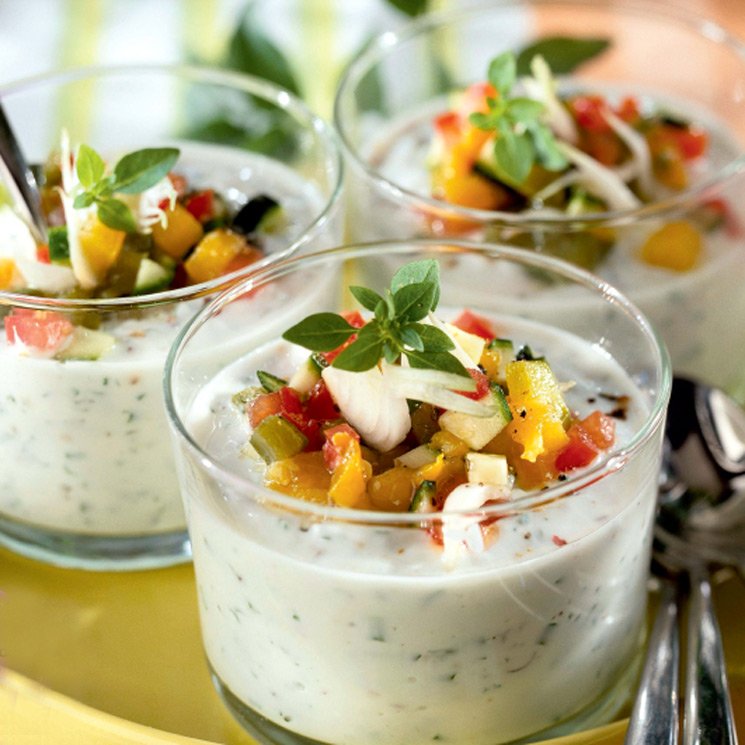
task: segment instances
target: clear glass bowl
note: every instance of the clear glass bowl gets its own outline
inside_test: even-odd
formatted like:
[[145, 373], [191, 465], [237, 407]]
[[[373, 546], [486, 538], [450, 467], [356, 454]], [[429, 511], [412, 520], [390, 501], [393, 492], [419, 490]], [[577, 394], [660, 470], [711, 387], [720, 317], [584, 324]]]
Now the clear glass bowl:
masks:
[[[644, 637], [649, 559], [665, 413], [670, 389], [670, 365], [663, 345], [636, 308], [602, 280], [557, 259], [511, 248], [463, 243], [413, 241], [348, 247], [291, 260], [269, 267], [217, 298], [187, 325], [170, 353], [165, 374], [166, 398], [193, 548], [203, 639], [216, 685], [231, 712], [260, 742], [419, 745], [437, 740], [492, 745], [534, 735], [576, 731], [613, 719], [632, 691]], [[422, 513], [361, 510], [304, 501], [265, 488], [258, 463], [245, 452], [249, 432], [231, 395], [254, 383], [257, 367], [287, 377], [309, 353], [279, 341], [279, 334], [311, 312], [351, 310], [348, 284], [367, 285], [382, 294], [396, 268], [426, 255], [440, 262], [442, 293], [438, 315], [445, 319], [464, 302], [454, 278], [467, 271], [484, 273], [500, 291], [469, 298], [468, 309], [496, 320], [503, 335], [522, 334], [535, 353], [545, 353], [560, 379], [591, 380], [596, 402], [626, 381], [636, 413], [617, 423], [617, 445], [583, 471], [509, 501], [469, 511]], [[224, 324], [231, 313], [239, 327], [262, 327], [262, 337], [244, 338]], [[304, 303], [288, 304], [299, 284], [316, 288]], [[469, 529], [482, 531], [484, 546], [463, 537]], [[214, 359], [215, 348], [226, 351], [222, 363]], [[442, 552], [432, 535], [442, 535]]]
[[[508, 243], [565, 258], [591, 269], [626, 293], [662, 332], [676, 371], [725, 388], [745, 400], [745, 265], [745, 210], [741, 196], [745, 183], [745, 47], [716, 24], [656, 2], [601, 3], [578, 0], [510, 0], [446, 14], [432, 15], [374, 40], [348, 67], [336, 97], [335, 120], [349, 165], [349, 237], [354, 241], [433, 236]], [[570, 216], [513, 213], [472, 209], [437, 200], [431, 196], [431, 175], [426, 162], [433, 132], [432, 119], [451, 107], [447, 96], [485, 78], [489, 60], [505, 50], [517, 51], [549, 36], [604, 38], [611, 42], [607, 50], [569, 75], [558, 76], [559, 92], [581, 91], [605, 93], [612, 99], [631, 94], [648, 106], [658, 106], [696, 121], [710, 131], [709, 166], [689, 187], [637, 208]], [[673, 222], [693, 227], [702, 245], [695, 267], [685, 272], [653, 265], [639, 259], [643, 244]], [[681, 240], [675, 230], [661, 233], [667, 246], [677, 246]]]
[[[95, 300], [46, 298], [0, 291], [0, 314], [7, 315], [20, 309], [52, 310], [81, 325], [99, 328], [115, 336], [117, 345], [100, 359], [58, 361], [19, 354], [0, 328], [0, 543], [16, 551], [60, 565], [101, 569], [122, 569], [155, 566], [186, 560], [190, 556], [185, 520], [175, 474], [161, 392], [161, 377], [167, 352], [180, 326], [204, 304], [208, 296], [236, 281], [240, 272], [201, 284], [144, 296]], [[73, 143], [88, 143], [107, 158], [147, 146], [177, 145], [182, 151], [176, 170], [186, 174], [192, 183], [220, 192], [237, 205], [260, 193], [273, 195], [289, 215], [284, 229], [267, 239], [267, 255], [249, 270], [290, 255], [337, 244], [340, 236], [341, 159], [333, 132], [298, 100], [274, 85], [238, 74], [189, 67], [145, 66], [73, 70], [14, 84], [0, 91], [4, 108], [29, 163], [42, 163], [59, 144], [60, 130], [66, 128]]]

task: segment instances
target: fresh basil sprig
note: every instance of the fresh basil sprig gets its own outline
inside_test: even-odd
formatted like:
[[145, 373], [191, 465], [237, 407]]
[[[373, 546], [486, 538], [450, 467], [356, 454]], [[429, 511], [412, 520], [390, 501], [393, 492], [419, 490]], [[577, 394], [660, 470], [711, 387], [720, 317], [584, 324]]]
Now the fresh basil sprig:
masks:
[[487, 99], [489, 109], [487, 113], [478, 112], [471, 114], [469, 120], [479, 129], [496, 132], [494, 151], [496, 164], [508, 183], [523, 184], [536, 161], [550, 171], [559, 171], [567, 167], [568, 163], [558, 148], [553, 134], [541, 118], [545, 110], [543, 103], [528, 97], [510, 97], [517, 75], [517, 65], [514, 53], [507, 51], [492, 60], [489, 67], [488, 79], [497, 91], [497, 97]]
[[179, 157], [179, 150], [175, 148], [151, 148], [139, 150], [123, 156], [116, 164], [112, 174], [105, 176], [105, 165], [100, 155], [84, 143], [79, 149], [76, 161], [76, 170], [82, 189], [75, 197], [72, 205], [77, 209], [85, 208], [95, 204], [100, 221], [112, 229], [135, 233], [138, 227], [129, 207], [122, 201], [111, 195], [115, 193], [130, 194], [140, 193], [153, 186], [166, 176]]
[[436, 309], [440, 297], [439, 264], [434, 260], [424, 260], [406, 264], [396, 272], [384, 297], [367, 287], [351, 286], [350, 291], [363, 307], [375, 314], [360, 330], [336, 313], [319, 313], [311, 315], [285, 332], [282, 338], [316, 352], [329, 352], [335, 350], [357, 333], [357, 338], [336, 357], [331, 366], [354, 372], [362, 372], [373, 368], [383, 358], [392, 365], [404, 355], [412, 367], [442, 370], [468, 377], [467, 370], [449, 350], [454, 349], [454, 343], [444, 331], [432, 325], [420, 323], [430, 312]]

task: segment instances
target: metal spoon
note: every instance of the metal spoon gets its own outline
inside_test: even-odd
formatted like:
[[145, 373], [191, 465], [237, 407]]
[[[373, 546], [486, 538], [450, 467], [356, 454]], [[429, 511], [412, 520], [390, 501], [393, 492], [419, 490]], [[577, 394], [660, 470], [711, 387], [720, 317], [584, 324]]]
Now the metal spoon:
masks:
[[660, 608], [649, 642], [647, 657], [625, 741], [629, 745], [675, 745], [678, 741], [679, 708], [678, 693], [679, 655], [678, 622], [681, 578], [689, 579], [688, 639], [683, 737], [684, 745], [737, 743], [720, 634], [711, 599], [709, 569], [711, 565], [745, 566], [745, 533], [733, 534], [733, 527], [745, 526], [745, 502], [742, 491], [745, 468], [745, 412], [722, 392], [682, 378], [674, 379], [666, 432], [666, 450], [660, 488], [660, 507], [656, 526], [653, 571], [662, 577], [663, 587]]
[[1, 104], [0, 105], [0, 172], [11, 191], [15, 204], [31, 228], [36, 239], [40, 242], [45, 243], [47, 239], [47, 228], [41, 209], [41, 200], [38, 185], [33, 173], [26, 162]]

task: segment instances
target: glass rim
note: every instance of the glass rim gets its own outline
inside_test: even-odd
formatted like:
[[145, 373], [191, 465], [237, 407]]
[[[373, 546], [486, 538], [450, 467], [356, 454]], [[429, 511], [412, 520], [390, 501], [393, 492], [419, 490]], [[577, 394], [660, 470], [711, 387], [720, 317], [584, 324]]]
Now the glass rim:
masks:
[[[655, 432], [663, 426], [672, 384], [671, 362], [666, 347], [659, 334], [646, 317], [629, 299], [609, 283], [585, 270], [550, 256], [507, 246], [455, 240], [412, 239], [351, 244], [292, 258], [267, 266], [224, 291], [192, 317], [180, 331], [169, 351], [164, 368], [163, 385], [166, 412], [172, 431], [204, 470], [248, 496], [252, 502], [272, 505], [291, 513], [319, 519], [375, 525], [424, 526], [459, 516], [479, 514], [485, 518], [502, 515], [506, 511], [519, 512], [566, 497], [613, 473], [636, 457]], [[532, 491], [508, 503], [450, 512], [414, 513], [358, 509], [310, 502], [275, 491], [228, 467], [211, 455], [194, 440], [177, 410], [174, 397], [174, 380], [177, 365], [185, 348], [200, 328], [236, 298], [261, 286], [298, 271], [336, 261], [341, 265], [346, 260], [409, 253], [425, 253], [434, 249], [442, 253], [485, 255], [553, 272], [593, 292], [621, 311], [634, 322], [655, 354], [655, 370], [659, 383], [654, 400], [644, 421], [628, 441], [604, 454], [590, 467], [542, 490]]]
[[325, 157], [333, 166], [334, 176], [333, 187], [321, 210], [290, 245], [241, 269], [206, 282], [149, 294], [123, 296], [112, 298], [64, 298], [39, 296], [27, 293], [0, 291], [0, 306], [11, 305], [27, 308], [57, 310], [125, 311], [185, 301], [224, 290], [245, 275], [296, 253], [324, 231], [341, 199], [345, 170], [343, 156], [336, 131], [294, 94], [266, 80], [240, 72], [189, 64], [138, 63], [82, 66], [32, 76], [0, 86], [0, 101], [14, 94], [24, 93], [38, 86], [49, 85], [57, 86], [89, 79], [141, 74], [180, 77], [194, 83], [206, 83], [230, 88], [263, 98], [305, 125], [323, 142], [326, 153]]
[[745, 146], [741, 145], [741, 153], [704, 181], [666, 198], [630, 209], [605, 211], [578, 216], [554, 215], [543, 217], [503, 211], [476, 209], [452, 204], [403, 187], [383, 175], [363, 158], [349, 137], [343, 112], [345, 100], [352, 96], [360, 80], [392, 50], [436, 28], [457, 23], [470, 17], [511, 8], [529, 8], [533, 6], [578, 6], [593, 10], [604, 10], [623, 15], [652, 17], [663, 23], [676, 22], [702, 38], [729, 50], [742, 61], [745, 75], [745, 43], [717, 23], [704, 16], [684, 8], [672, 8], [658, 0], [627, 0], [621, 5], [615, 5], [606, 0], [502, 0], [459, 9], [434, 11], [404, 24], [397, 29], [384, 32], [371, 39], [346, 66], [338, 86], [333, 106], [333, 121], [343, 150], [353, 165], [381, 190], [397, 200], [435, 212], [444, 219], [464, 219], [490, 226], [515, 227], [538, 230], [581, 229], [603, 225], [615, 227], [636, 221], [664, 215], [693, 205], [702, 199], [714, 197], [745, 170]]

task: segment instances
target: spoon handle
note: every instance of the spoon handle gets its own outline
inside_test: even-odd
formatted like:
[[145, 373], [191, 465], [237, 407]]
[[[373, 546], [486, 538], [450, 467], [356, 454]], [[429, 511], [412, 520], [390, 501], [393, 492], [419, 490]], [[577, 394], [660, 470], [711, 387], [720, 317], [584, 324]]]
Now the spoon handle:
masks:
[[41, 210], [38, 188], [33, 174], [26, 163], [9, 122], [0, 103], [0, 170], [13, 194], [17, 206], [25, 212], [24, 216], [34, 230], [37, 240], [46, 241], [46, 230], [45, 223]]
[[721, 637], [711, 597], [711, 588], [706, 571], [701, 567], [690, 571], [691, 596], [689, 604], [687, 656], [685, 694], [685, 710], [683, 724], [683, 745], [736, 745], [737, 741]]
[[677, 745], [679, 729], [678, 684], [680, 649], [678, 623], [677, 585], [666, 578], [663, 582], [660, 604], [653, 629], [649, 639], [647, 653], [638, 690], [624, 741], [625, 745]]

